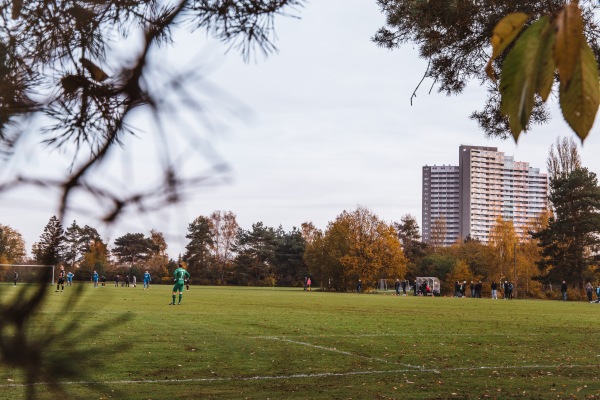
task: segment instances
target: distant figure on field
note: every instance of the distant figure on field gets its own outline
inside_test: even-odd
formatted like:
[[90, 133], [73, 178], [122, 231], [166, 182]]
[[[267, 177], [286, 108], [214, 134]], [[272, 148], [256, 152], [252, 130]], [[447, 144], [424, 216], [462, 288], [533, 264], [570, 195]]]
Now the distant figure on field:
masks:
[[494, 280], [491, 285], [491, 293], [492, 299], [497, 299], [497, 291], [498, 285]]
[[92, 277], [93, 283], [93, 287], [96, 288], [98, 287], [99, 276], [97, 272], [94, 269]]
[[461, 294], [461, 296], [464, 298], [466, 298], [466, 289], [467, 283], [465, 279], [461, 285], [461, 290], [460, 288]]
[[399, 279], [396, 279], [395, 282], [395, 287], [396, 295], [400, 295], [400, 283]]
[[312, 281], [310, 277], [308, 277], [307, 282], [307, 290], [310, 291], [311, 291], [311, 287]]
[[150, 273], [146, 270], [143, 276], [143, 282], [144, 290], [150, 289], [149, 288], [149, 286], [151, 278]]
[[481, 280], [480, 280], [476, 283], [475, 288], [475, 292], [476, 298], [481, 298], [482, 293], [483, 289], [483, 284]]
[[59, 272], [58, 280], [57, 285], [56, 292], [59, 292], [59, 285], [62, 293], [63, 289], [64, 291], [64, 286], [66, 278], [65, 269], [64, 271], [64, 266], [61, 266]]
[[106, 278], [104, 275], [100, 277], [101, 285], [103, 287], [105, 286]]
[[561, 286], [561, 290], [563, 301], [567, 302], [567, 285], [565, 281], [563, 279]]
[[585, 287], [587, 296], [590, 303], [594, 302], [593, 301], [592, 296], [593, 298], [593, 292], [594, 290], [592, 284], [589, 282], [588, 282]]
[[406, 296], [406, 290], [407, 284], [406, 280], [403, 280], [401, 284], [403, 293], [403, 296]]
[[476, 289], [475, 285], [473, 281], [472, 282], [471, 280], [470, 285], [471, 298], [475, 298], [476, 296]]
[[509, 299], [508, 298], [508, 282], [509, 281], [505, 280], [503, 286], [503, 295], [505, 300]]
[[509, 300], [513, 299], [513, 295], [514, 285], [510, 280], [508, 283], [508, 298]]
[[14, 270], [14, 276], [13, 281], [15, 288], [17, 285], [17, 283], [19, 275], [18, 274], [16, 270]]
[[118, 273], [115, 277], [115, 287], [118, 287], [119, 285], [119, 277]]
[[356, 291], [357, 293], [361, 293], [362, 289], [362, 281], [363, 280], [359, 279], [356, 287]]
[[126, 287], [129, 287], [130, 279], [129, 275], [126, 275], [125, 278], [125, 283]]
[[172, 301], [169, 305], [175, 305], [176, 295], [179, 292], [179, 300], [177, 304], [180, 305], [182, 300], [184, 281], [186, 277], [190, 279], [190, 275], [183, 266], [180, 262], [178, 268], [174, 272], [174, 279], [175, 283], [173, 287], [172, 294]]
[[137, 282], [137, 278], [136, 275], [133, 275], [132, 278], [132, 286], [135, 287], [136, 287]]

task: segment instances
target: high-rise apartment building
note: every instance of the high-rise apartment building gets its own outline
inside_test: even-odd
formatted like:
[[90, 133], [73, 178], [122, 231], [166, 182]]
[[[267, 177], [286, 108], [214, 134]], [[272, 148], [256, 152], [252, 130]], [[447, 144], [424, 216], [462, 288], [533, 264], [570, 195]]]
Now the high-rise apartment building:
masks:
[[445, 224], [443, 245], [448, 245], [468, 237], [487, 243], [491, 229], [499, 216], [506, 220], [512, 220], [517, 235], [523, 235], [529, 222], [547, 208], [547, 175], [525, 162], [518, 162], [493, 147], [471, 146], [459, 146], [459, 166], [423, 167], [423, 184], [422, 217], [423, 241], [430, 242], [441, 235], [435, 231]]
[[460, 225], [459, 212], [459, 167], [447, 165], [449, 166], [423, 166], [422, 199], [422, 236], [424, 241], [429, 242], [431, 237], [435, 237], [436, 224], [439, 227], [440, 222], [444, 227], [443, 244], [445, 246], [450, 245], [456, 242], [458, 238]]

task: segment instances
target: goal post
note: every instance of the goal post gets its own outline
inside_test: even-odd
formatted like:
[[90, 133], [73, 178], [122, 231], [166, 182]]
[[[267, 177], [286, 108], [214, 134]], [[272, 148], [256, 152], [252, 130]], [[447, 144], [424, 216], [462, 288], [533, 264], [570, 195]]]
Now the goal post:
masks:
[[45, 265], [23, 264], [0, 264], [0, 280], [6, 282], [12, 282], [14, 278], [14, 271], [16, 271], [19, 276], [18, 281], [23, 282], [39, 282], [39, 270], [45, 268], [51, 268], [51, 284], [54, 285], [55, 281], [54, 274], [55, 276], [55, 265]]

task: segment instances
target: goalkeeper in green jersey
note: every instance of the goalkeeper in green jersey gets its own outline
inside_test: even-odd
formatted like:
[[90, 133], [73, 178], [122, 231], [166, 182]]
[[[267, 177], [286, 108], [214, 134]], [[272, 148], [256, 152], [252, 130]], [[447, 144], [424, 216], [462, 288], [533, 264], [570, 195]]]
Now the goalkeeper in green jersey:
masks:
[[186, 271], [181, 263], [179, 263], [177, 268], [174, 272], [174, 279], [175, 283], [173, 287], [172, 294], [172, 303], [169, 305], [175, 305], [176, 295], [178, 291], [179, 294], [179, 300], [177, 304], [181, 304], [184, 286], [184, 282], [186, 278], [190, 279], [190, 274]]

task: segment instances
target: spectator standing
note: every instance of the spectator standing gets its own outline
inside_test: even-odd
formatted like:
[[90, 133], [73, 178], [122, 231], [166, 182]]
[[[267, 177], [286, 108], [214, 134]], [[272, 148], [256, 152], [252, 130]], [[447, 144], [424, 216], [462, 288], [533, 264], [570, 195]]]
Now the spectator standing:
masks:
[[563, 280], [561, 286], [561, 290], [563, 301], [567, 302], [567, 286], [566, 281]]
[[492, 300], [493, 299], [497, 299], [497, 291], [498, 285], [494, 280], [491, 285]]
[[593, 302], [592, 298], [593, 294], [593, 290], [594, 290], [592, 285], [589, 281], [586, 285], [585, 290], [586, 288], [586, 293], [588, 297], [588, 301], [591, 303]]

